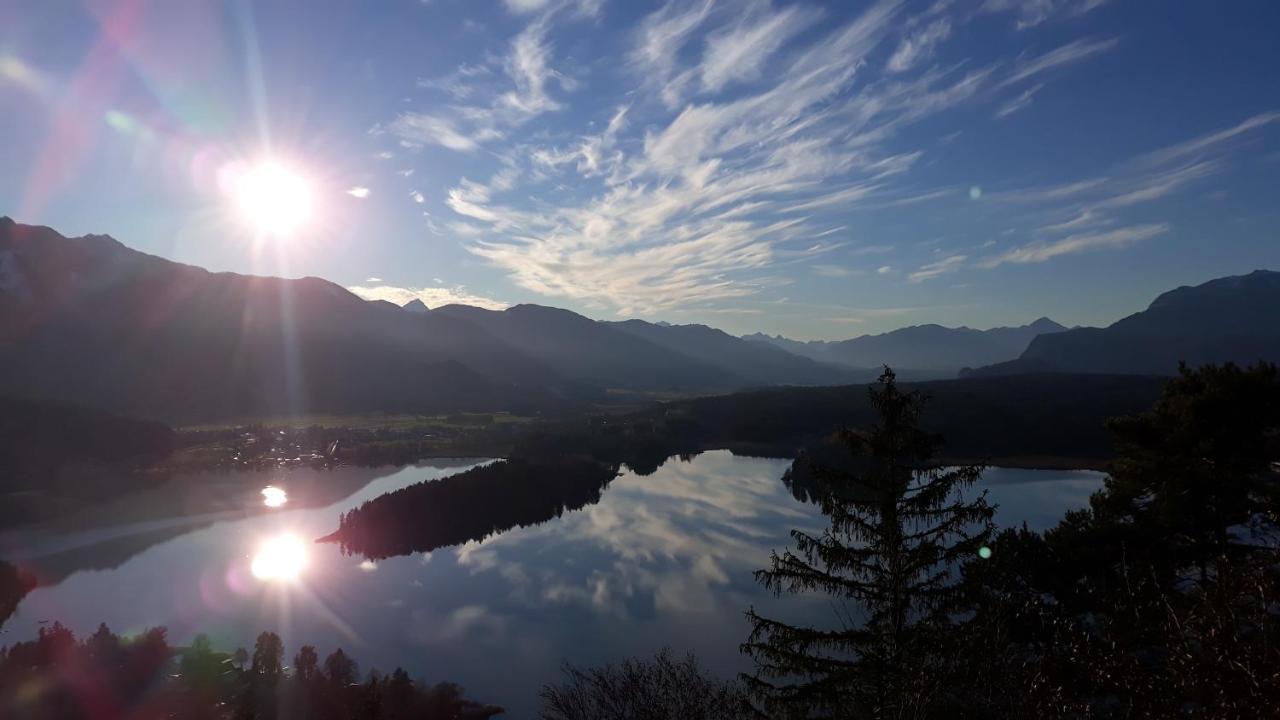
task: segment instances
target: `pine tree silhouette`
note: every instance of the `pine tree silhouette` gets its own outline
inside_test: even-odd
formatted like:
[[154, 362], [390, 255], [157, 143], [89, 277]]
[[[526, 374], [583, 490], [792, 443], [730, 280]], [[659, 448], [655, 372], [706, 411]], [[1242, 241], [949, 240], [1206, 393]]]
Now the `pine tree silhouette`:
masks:
[[900, 718], [924, 716], [937, 701], [946, 680], [947, 648], [963, 596], [953, 579], [960, 561], [977, 555], [990, 538], [994, 508], [986, 502], [985, 493], [966, 499], [965, 492], [978, 478], [983, 468], [975, 465], [943, 470], [930, 464], [941, 439], [920, 429], [920, 416], [926, 400], [919, 392], [902, 392], [888, 367], [869, 392], [879, 421], [867, 432], [843, 431], [839, 439], [855, 456], [854, 470], [811, 467], [827, 489], [819, 503], [830, 524], [820, 535], [793, 530], [795, 549], [772, 555], [769, 568], [755, 573], [758, 581], [777, 594], [824, 593], [844, 606], [835, 628], [796, 626], [747, 611], [753, 629], [742, 650], [756, 661], [756, 673], [743, 679], [770, 713], [785, 716]]

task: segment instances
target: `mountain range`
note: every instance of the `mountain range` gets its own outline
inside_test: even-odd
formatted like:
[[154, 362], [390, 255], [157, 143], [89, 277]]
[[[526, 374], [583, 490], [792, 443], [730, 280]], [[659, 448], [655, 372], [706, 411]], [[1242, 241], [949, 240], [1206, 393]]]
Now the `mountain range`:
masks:
[[1223, 277], [1195, 286], [1184, 286], [1161, 294], [1145, 309], [1103, 328], [1080, 328], [1035, 337], [1021, 355], [1013, 360], [968, 371], [964, 375], [994, 375], [1044, 372], [1142, 374], [1171, 375], [1181, 360], [1192, 366], [1231, 361], [1240, 364], [1280, 360], [1280, 272], [1258, 270], [1246, 275]]
[[64, 237], [53, 230], [0, 218], [0, 390], [46, 400], [83, 403], [141, 417], [190, 421], [297, 412], [508, 410], [518, 412], [550, 412], [608, 401], [617, 391], [698, 393], [723, 392], [756, 385], [851, 382], [861, 378], [848, 370], [756, 345], [707, 328], [664, 327], [645, 323], [602, 323], [565, 310], [524, 304], [499, 312], [458, 305], [429, 309], [419, 303], [407, 308], [359, 298], [338, 285], [318, 278], [287, 279], [212, 272], [140, 253], [107, 236]]
[[773, 345], [789, 352], [823, 362], [861, 368], [889, 365], [909, 375], [920, 377], [953, 377], [961, 368], [993, 364], [1017, 358], [1038, 335], [1060, 332], [1067, 328], [1045, 317], [1026, 325], [979, 330], [966, 327], [950, 328], [932, 324], [905, 327], [882, 334], [861, 336], [841, 341], [800, 341], [757, 333], [745, 336], [746, 340]]
[[630, 404], [659, 395], [717, 394], [758, 386], [847, 384], [870, 381], [885, 363], [915, 378], [1043, 372], [1172, 374], [1181, 359], [1192, 363], [1280, 359], [1280, 273], [1262, 271], [1165, 292], [1146, 309], [1105, 328], [1067, 328], [1044, 317], [1025, 326], [981, 330], [924, 325], [835, 342], [800, 342], [757, 334], [740, 338], [704, 325], [596, 321], [565, 309], [525, 304], [498, 311], [460, 305], [429, 308], [418, 300], [401, 307], [382, 301], [368, 301], [320, 278], [287, 279], [212, 272], [134, 251], [108, 236], [65, 237], [51, 229], [0, 218], [0, 392], [46, 401], [83, 404], [133, 416], [180, 423], [296, 413], [507, 411], [532, 414], [559, 413], [606, 405]]

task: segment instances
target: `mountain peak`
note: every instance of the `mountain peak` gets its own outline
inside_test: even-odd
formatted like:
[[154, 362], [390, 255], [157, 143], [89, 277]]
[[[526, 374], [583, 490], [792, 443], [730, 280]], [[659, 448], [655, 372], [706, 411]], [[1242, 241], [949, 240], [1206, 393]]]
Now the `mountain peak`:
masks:
[[1026, 327], [1040, 331], [1058, 331], [1065, 330], [1066, 327], [1046, 316], [1041, 316], [1027, 325]]
[[429, 311], [429, 307], [419, 298], [416, 298], [404, 304], [401, 308], [409, 312], [424, 313]]

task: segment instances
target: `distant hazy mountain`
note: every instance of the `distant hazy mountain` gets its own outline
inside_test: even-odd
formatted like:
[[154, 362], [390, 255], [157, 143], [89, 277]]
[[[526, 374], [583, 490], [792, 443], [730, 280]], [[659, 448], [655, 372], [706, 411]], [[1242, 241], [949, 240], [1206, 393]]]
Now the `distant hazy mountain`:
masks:
[[733, 338], [713, 329], [597, 322], [570, 311], [524, 304], [499, 312], [457, 305], [433, 309], [412, 300], [404, 309], [386, 302], [366, 302], [334, 284], [314, 277], [295, 280], [210, 272], [137, 252], [106, 236], [64, 237], [49, 228], [20, 225], [4, 217], [0, 221], [0, 390], [47, 400], [81, 403], [132, 415], [182, 421], [300, 412], [505, 410], [544, 411], [602, 401], [607, 390], [717, 392], [749, 386], [853, 380], [846, 372]]
[[754, 385], [783, 384], [831, 384], [867, 380], [872, 376], [869, 372], [858, 372], [832, 364], [822, 363], [775, 346], [750, 341], [704, 325], [673, 325], [665, 323], [649, 323], [639, 319], [609, 324], [628, 333], [722, 369], [723, 371]]
[[1280, 272], [1259, 270], [1247, 275], [1225, 277], [1192, 287], [1184, 286], [1158, 296], [1145, 311], [1137, 312], [1105, 328], [1083, 328], [1037, 337], [1017, 360], [977, 369], [968, 374], [989, 375], [1035, 372], [1067, 372], [1173, 375], [1180, 360], [1192, 365], [1233, 361], [1243, 365], [1261, 360], [1280, 361]]
[[411, 312], [420, 313], [428, 312], [429, 310], [428, 306], [420, 299], [414, 299], [402, 306], [404, 310]]
[[760, 334], [748, 335], [744, 339], [772, 344], [790, 352], [824, 362], [862, 368], [887, 365], [905, 370], [933, 371], [939, 374], [952, 374], [967, 366], [985, 365], [1017, 358], [1036, 336], [1064, 331], [1066, 327], [1043, 317], [1027, 325], [978, 330], [965, 327], [949, 328], [933, 324], [907, 327], [877, 335], [866, 335], [843, 341], [820, 341], [802, 342], [780, 337]]
[[462, 305], [446, 305], [430, 312], [428, 316], [444, 316], [467, 321], [510, 343], [526, 354], [556, 368], [567, 375], [602, 387], [635, 390], [729, 389], [746, 384], [744, 380], [727, 373], [724, 369], [624, 332], [609, 323], [602, 323], [564, 309], [527, 304], [497, 311]]

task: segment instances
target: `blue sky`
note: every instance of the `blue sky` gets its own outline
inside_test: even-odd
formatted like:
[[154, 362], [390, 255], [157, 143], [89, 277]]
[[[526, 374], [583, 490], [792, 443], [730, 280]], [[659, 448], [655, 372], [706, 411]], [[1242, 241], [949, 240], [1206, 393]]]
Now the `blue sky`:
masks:
[[[567, 307], [597, 318], [639, 317], [809, 338], [842, 338], [926, 321], [986, 327], [1050, 316], [1067, 324], [1105, 324], [1140, 309], [1164, 289], [1264, 267], [1280, 270], [1280, 43], [1280, 4], [1266, 1], [978, 0], [836, 2], [561, 0], [173, 3], [52, 1], [0, 4], [0, 213], [72, 234], [107, 233], [138, 249], [216, 270], [325, 277], [370, 297], [500, 305], [527, 301]], [[264, 241], [230, 214], [222, 174], [228, 165], [269, 156], [298, 168], [313, 182], [317, 211], [309, 227], [292, 239]]]

